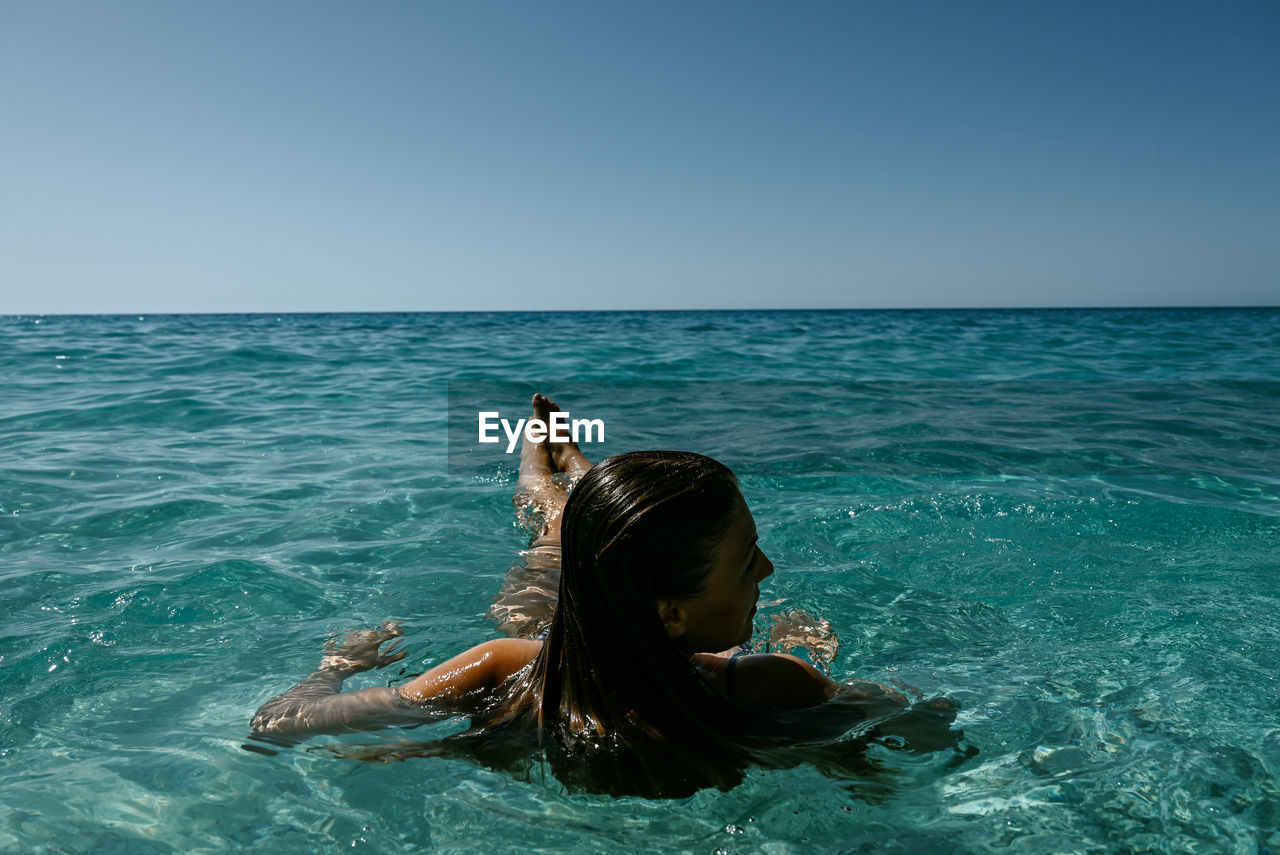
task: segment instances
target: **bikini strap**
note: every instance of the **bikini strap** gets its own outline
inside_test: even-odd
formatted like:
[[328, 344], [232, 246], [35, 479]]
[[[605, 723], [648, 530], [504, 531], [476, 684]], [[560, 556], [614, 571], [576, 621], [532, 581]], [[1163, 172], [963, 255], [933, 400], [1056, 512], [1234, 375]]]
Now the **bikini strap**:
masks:
[[730, 657], [726, 663], [725, 670], [725, 677], [724, 690], [727, 697], [733, 700], [734, 696], [733, 687], [736, 664], [739, 657], [750, 652], [750, 648], [743, 643]]

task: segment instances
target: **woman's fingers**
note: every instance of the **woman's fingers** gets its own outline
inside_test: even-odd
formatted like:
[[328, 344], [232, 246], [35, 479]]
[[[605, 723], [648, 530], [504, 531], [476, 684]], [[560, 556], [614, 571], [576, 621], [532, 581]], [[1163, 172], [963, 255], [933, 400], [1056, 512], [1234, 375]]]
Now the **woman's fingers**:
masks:
[[353, 668], [359, 670], [382, 667], [403, 658], [408, 653], [397, 644], [380, 653], [378, 648], [385, 642], [404, 635], [400, 621], [388, 620], [376, 629], [362, 629], [349, 632], [339, 641], [331, 638], [324, 647], [325, 655], [321, 663], [321, 668]]
[[401, 642], [395, 642], [381, 653], [375, 666], [381, 668], [400, 660], [406, 656], [408, 651], [403, 647]]

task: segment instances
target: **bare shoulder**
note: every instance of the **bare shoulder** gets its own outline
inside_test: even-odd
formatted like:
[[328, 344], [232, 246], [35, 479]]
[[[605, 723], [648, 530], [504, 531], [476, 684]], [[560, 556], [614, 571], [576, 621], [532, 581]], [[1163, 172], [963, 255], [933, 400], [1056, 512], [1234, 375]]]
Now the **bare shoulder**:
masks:
[[496, 687], [535, 658], [541, 650], [542, 642], [533, 640], [509, 638], [484, 642], [436, 666], [398, 689], [407, 701], [420, 704], [433, 701], [458, 700]]
[[809, 663], [791, 654], [749, 654], [730, 659], [718, 657], [712, 666], [717, 673], [717, 683], [737, 702], [745, 706], [778, 709], [791, 709], [817, 705], [829, 699], [836, 690], [836, 685]]

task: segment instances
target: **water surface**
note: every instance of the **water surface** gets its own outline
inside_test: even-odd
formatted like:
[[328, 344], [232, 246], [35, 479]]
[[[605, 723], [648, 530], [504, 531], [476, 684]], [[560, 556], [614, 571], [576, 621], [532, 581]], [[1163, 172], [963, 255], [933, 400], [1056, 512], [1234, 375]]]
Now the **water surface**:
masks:
[[[1277, 581], [1280, 529], [1280, 310], [812, 312], [0, 318], [0, 851], [191, 852], [255, 845], [286, 851], [951, 852], [1280, 851], [1280, 607]], [[700, 450], [737, 470], [778, 573], [765, 584], [761, 631], [773, 612], [798, 606], [829, 620], [841, 641], [832, 675], [905, 683], [959, 700], [970, 760], [871, 749], [881, 775], [834, 780], [807, 768], [751, 772], [741, 787], [667, 802], [566, 795], [553, 780], [522, 781], [451, 759], [368, 765], [295, 749], [269, 758], [241, 750], [252, 710], [311, 670], [329, 633], [399, 618], [413, 647], [403, 666], [355, 679], [353, 687], [401, 679], [493, 635], [483, 613], [521, 542], [510, 509], [514, 459], [449, 456], [448, 397], [461, 389], [517, 416], [534, 390], [609, 425], [603, 454], [651, 446]]]

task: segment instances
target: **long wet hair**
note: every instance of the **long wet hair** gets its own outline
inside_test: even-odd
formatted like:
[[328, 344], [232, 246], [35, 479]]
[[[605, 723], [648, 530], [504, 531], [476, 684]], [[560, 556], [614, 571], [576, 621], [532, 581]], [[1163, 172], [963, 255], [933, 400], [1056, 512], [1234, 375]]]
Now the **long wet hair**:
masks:
[[508, 719], [519, 707], [536, 719], [550, 763], [559, 780], [571, 787], [616, 794], [684, 795], [706, 786], [732, 787], [752, 754], [750, 746], [767, 730], [760, 716], [735, 704], [696, 673], [688, 655], [667, 634], [656, 603], [695, 596], [703, 592], [715, 548], [728, 529], [739, 494], [737, 479], [727, 467], [711, 458], [687, 452], [648, 451], [623, 454], [604, 461], [584, 474], [568, 499], [561, 522], [562, 562], [558, 603], [541, 653], [495, 714]]

